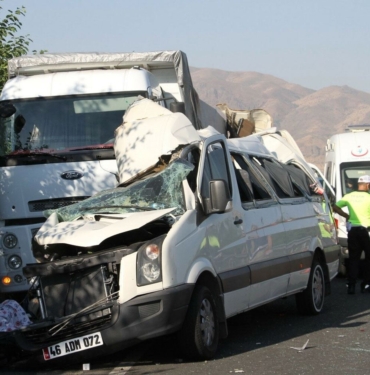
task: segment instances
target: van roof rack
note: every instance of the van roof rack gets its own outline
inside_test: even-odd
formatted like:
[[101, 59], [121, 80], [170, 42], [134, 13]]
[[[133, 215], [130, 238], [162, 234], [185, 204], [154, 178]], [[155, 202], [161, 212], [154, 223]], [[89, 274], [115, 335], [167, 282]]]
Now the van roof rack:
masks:
[[356, 124], [354, 125], [349, 125], [346, 129], [347, 132], [357, 132], [370, 131], [370, 124]]

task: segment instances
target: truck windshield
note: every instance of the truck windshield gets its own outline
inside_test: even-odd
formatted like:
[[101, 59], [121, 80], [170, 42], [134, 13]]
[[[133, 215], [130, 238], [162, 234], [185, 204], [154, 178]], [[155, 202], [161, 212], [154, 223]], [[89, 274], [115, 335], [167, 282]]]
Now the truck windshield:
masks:
[[114, 131], [122, 122], [122, 118], [129, 105], [137, 99], [138, 95], [146, 96], [146, 92], [125, 92], [127, 93], [98, 94], [79, 96], [43, 98], [16, 100], [9, 102], [16, 108], [16, 112], [10, 118], [0, 118], [0, 156], [28, 153], [34, 151], [53, 152], [58, 151], [70, 151], [70, 149], [79, 148], [83, 149], [87, 146], [108, 146], [113, 142]]
[[165, 169], [148, 177], [143, 180], [138, 181], [127, 187], [117, 188], [103, 191], [90, 198], [75, 204], [55, 210], [50, 210], [43, 212], [46, 217], [50, 216], [53, 212], [57, 212], [59, 222], [66, 221], [72, 221], [81, 217], [87, 214], [117, 214], [131, 212], [172, 208], [176, 209], [173, 215], [182, 215], [185, 211], [185, 204], [182, 186], [182, 182], [194, 168], [192, 164], [182, 159], [177, 159], [166, 167]]

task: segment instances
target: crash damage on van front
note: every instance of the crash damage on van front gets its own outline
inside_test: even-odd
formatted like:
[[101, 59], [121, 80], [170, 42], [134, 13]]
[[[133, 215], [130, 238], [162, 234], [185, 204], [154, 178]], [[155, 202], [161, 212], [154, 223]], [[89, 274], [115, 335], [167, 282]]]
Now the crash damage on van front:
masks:
[[[148, 153], [148, 163], [154, 165], [134, 175], [129, 175], [129, 181], [114, 189], [106, 190], [77, 204], [44, 212], [48, 219], [36, 235], [33, 250], [38, 263], [25, 267], [24, 272], [33, 284], [29, 292], [29, 312], [33, 313], [33, 325], [15, 332], [18, 344], [25, 350], [43, 350], [43, 359], [48, 360], [93, 348], [100, 351], [102, 347], [134, 343], [143, 339], [178, 330], [183, 320], [193, 286], [181, 286], [162, 291], [161, 248], [167, 234], [187, 209], [182, 184], [196, 167], [180, 156], [184, 146], [176, 144], [176, 139], [163, 145], [156, 142], [153, 146], [161, 153], [163, 148], [174, 147], [165, 154]], [[168, 124], [174, 122], [191, 132], [190, 141], [199, 139], [191, 123], [181, 114], [173, 114], [166, 110], [164, 114], [173, 118], [147, 119], [149, 126], [159, 126], [164, 123], [161, 132], [165, 131]], [[120, 135], [127, 147], [132, 148], [131, 140], [136, 141], [135, 131], [130, 129], [129, 134]], [[146, 128], [145, 120], [141, 121], [141, 131]], [[151, 103], [156, 111], [161, 110], [156, 104]], [[124, 132], [129, 131], [127, 123]]]
[[117, 188], [103, 191], [92, 197], [73, 205], [46, 212], [47, 220], [36, 235], [33, 250], [38, 263], [27, 265], [23, 271], [33, 285], [28, 294], [28, 311], [32, 316], [32, 324], [13, 333], [21, 349], [42, 353], [44, 360], [62, 360], [67, 355], [74, 357], [107, 353], [147, 339], [177, 332], [179, 347], [184, 357], [198, 359], [213, 358], [220, 338], [227, 337], [227, 318], [278, 298], [296, 293], [299, 312], [317, 314], [322, 310], [325, 296], [330, 293], [330, 280], [335, 276], [338, 265], [338, 250], [332, 217], [323, 198], [310, 191], [311, 177], [295, 165], [284, 165], [266, 147], [259, 136], [229, 139], [210, 128], [197, 131], [184, 114], [170, 112], [145, 98], [132, 105], [125, 115], [123, 124], [116, 130], [115, 147], [120, 183]]
[[[144, 297], [124, 307], [120, 302], [120, 288], [125, 287], [124, 281], [120, 279], [122, 258], [134, 253], [138, 254], [136, 267], [137, 273], [136, 282], [138, 286], [143, 286], [161, 281], [160, 247], [168, 232], [185, 209], [181, 186], [182, 182], [195, 167], [183, 159], [175, 159], [161, 171], [154, 174], [142, 181], [138, 181], [126, 187], [105, 191], [76, 205], [63, 208], [52, 213], [36, 238], [40, 246], [34, 251], [37, 258], [50, 260], [50, 263], [41, 263], [27, 267], [25, 271], [28, 277], [35, 277], [35, 288], [30, 302], [38, 307], [35, 314], [40, 323], [36, 323], [21, 332], [33, 347], [43, 347], [45, 360], [72, 352], [85, 349], [106, 343], [115, 338], [101, 336], [101, 331], [107, 327], [113, 332], [115, 323], [120, 325], [124, 322], [127, 326], [159, 313], [162, 307], [160, 301], [164, 296], [154, 295], [149, 298]], [[147, 327], [139, 333], [134, 326], [124, 334], [125, 337], [145, 335]], [[179, 311], [182, 303], [181, 288], [177, 291]], [[179, 323], [176, 317], [172, 317], [174, 329]], [[48, 345], [63, 340], [64, 344]], [[71, 341], [65, 340], [71, 335], [75, 336]], [[76, 338], [76, 332], [82, 335]], [[88, 335], [85, 333], [95, 331]]]

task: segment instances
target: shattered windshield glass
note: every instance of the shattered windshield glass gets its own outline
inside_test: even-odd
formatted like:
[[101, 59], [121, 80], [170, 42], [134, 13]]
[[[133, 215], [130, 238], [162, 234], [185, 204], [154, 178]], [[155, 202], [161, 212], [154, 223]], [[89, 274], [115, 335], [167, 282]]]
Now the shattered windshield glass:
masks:
[[138, 181], [127, 187], [120, 187], [113, 189], [103, 191], [90, 198], [78, 203], [69, 206], [54, 210], [48, 210], [44, 212], [46, 217], [50, 216], [53, 212], [57, 213], [59, 222], [66, 221], [72, 221], [87, 214], [113, 214], [142, 211], [145, 210], [154, 210], [170, 208], [176, 208], [174, 215], [182, 215], [185, 211], [185, 205], [182, 187], [182, 182], [194, 168], [192, 164], [183, 159], [178, 159], [171, 163], [163, 170], [150, 176], [143, 180]]

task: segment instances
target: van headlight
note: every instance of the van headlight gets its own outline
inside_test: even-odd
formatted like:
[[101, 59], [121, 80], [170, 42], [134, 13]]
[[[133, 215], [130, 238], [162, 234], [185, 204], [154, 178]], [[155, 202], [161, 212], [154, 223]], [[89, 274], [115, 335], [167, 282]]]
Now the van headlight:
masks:
[[161, 258], [161, 249], [165, 236], [160, 237], [155, 239], [147, 242], [139, 248], [137, 258], [137, 285], [141, 286], [150, 284], [160, 282], [162, 281]]

